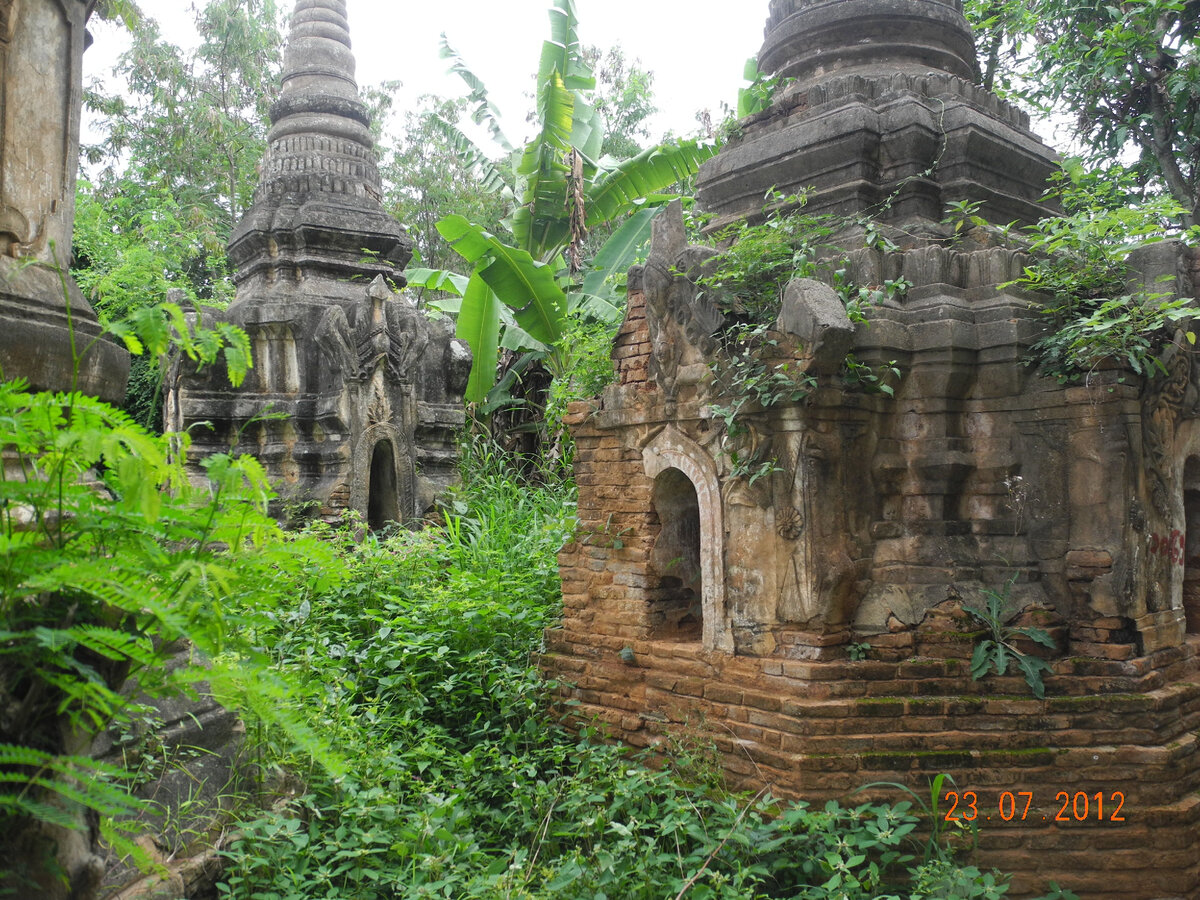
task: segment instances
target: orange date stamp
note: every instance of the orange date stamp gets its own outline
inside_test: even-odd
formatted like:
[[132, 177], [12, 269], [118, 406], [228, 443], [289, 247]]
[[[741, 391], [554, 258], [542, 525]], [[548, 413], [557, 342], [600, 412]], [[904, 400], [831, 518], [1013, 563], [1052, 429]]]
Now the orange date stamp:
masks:
[[1012, 822], [1041, 821], [1063, 823], [1124, 823], [1125, 794], [1121, 791], [1075, 792], [1057, 791], [1052, 807], [1035, 806], [1035, 796], [1033, 791], [1003, 791], [993, 799], [974, 791], [951, 791], [944, 792], [942, 799], [945, 810], [944, 821], [949, 822], [972, 822], [993, 821]]

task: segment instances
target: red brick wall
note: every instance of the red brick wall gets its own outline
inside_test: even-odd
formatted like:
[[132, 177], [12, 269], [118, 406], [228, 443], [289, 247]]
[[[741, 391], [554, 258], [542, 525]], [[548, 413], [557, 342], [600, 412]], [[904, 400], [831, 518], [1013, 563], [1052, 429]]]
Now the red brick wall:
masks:
[[[566, 682], [562, 695], [579, 703], [571, 711], [578, 721], [604, 723], [610, 735], [636, 747], [665, 748], [667, 736], [683, 732], [713, 743], [734, 786], [770, 785], [777, 794], [820, 803], [830, 798], [859, 803], [864, 795], [851, 793], [872, 782], [899, 781], [922, 793], [937, 773], [952, 773], [958, 790], [976, 792], [983, 837], [976, 862], [1017, 873], [1013, 897], [1041, 894], [1050, 878], [1090, 900], [1200, 897], [1200, 753], [1200, 685], [1193, 679], [1196, 645], [1135, 661], [1066, 660], [1057, 665], [1047, 700], [1036, 700], [1018, 677], [972, 682], [963, 660], [805, 662], [772, 658], [742, 658], [702, 650], [699, 644], [640, 640], [612, 633], [601, 616], [585, 627], [569, 611], [564, 627], [548, 634], [547, 668]], [[1093, 798], [1087, 822], [1055, 822], [1065, 795], [1104, 793], [1105, 821], [1096, 821]], [[1026, 821], [1002, 822], [999, 801], [1002, 791], [1035, 795]], [[1123, 822], [1110, 821], [1118, 791], [1124, 795]], [[901, 800], [897, 792], [875, 791], [870, 796]]]
[[[812, 662], [783, 658], [789, 651], [782, 632], [776, 656], [742, 657], [706, 650], [697, 642], [652, 640], [648, 612], [658, 589], [648, 561], [659, 526], [640, 450], [632, 430], [607, 419], [602, 400], [573, 405], [568, 418], [577, 446], [580, 535], [560, 553], [564, 598], [564, 623], [547, 634], [546, 670], [561, 682], [575, 720], [603, 723], [612, 738], [667, 753], [669, 735], [688, 732], [714, 744], [733, 785], [771, 785], [779, 795], [858, 802], [865, 795], [851, 793], [871, 782], [900, 781], [922, 792], [937, 773], [952, 773], [959, 791], [975, 791], [983, 829], [976, 863], [1017, 873], [1013, 897], [1041, 894], [1051, 878], [1088, 900], [1141, 900], [1200, 897], [1200, 684], [1196, 672], [1200, 639], [1138, 659], [1127, 620], [1113, 619], [1071, 625], [1069, 652], [1081, 655], [1055, 661], [1046, 701], [1034, 699], [1020, 677], [971, 680], [968, 660], [973, 644], [958, 627], [938, 630], [934, 621], [909, 632], [877, 636], [876, 660]], [[654, 400], [643, 295], [631, 288], [629, 312], [613, 352], [624, 407]], [[1107, 821], [1055, 822], [1062, 801], [1079, 793], [1104, 795]], [[1002, 822], [998, 803], [1003, 791], [1035, 795], [1026, 821]], [[1108, 821], [1118, 791], [1124, 794], [1123, 822]], [[958, 639], [934, 646], [942, 632]], [[912, 659], [913, 652], [949, 658]]]

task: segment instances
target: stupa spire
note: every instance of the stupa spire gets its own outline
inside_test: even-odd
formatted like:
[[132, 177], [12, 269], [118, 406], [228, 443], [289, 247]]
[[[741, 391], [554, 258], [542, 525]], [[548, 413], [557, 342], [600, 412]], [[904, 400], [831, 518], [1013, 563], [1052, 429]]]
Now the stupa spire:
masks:
[[231, 238], [230, 253], [239, 285], [264, 277], [271, 282], [323, 275], [342, 281], [384, 275], [395, 281], [411, 256], [411, 242], [382, 206], [382, 183], [370, 128], [370, 118], [357, 86], [345, 0], [297, 0], [284, 59], [281, 95], [270, 111], [271, 127], [254, 204]]
[[[272, 130], [270, 140], [305, 130], [336, 131], [370, 146], [369, 117], [361, 101], [355, 76], [356, 64], [353, 54], [344, 0], [298, 0], [292, 21], [288, 45], [285, 54], [281, 96], [271, 110]], [[355, 128], [349, 123], [357, 123], [362, 129]]]

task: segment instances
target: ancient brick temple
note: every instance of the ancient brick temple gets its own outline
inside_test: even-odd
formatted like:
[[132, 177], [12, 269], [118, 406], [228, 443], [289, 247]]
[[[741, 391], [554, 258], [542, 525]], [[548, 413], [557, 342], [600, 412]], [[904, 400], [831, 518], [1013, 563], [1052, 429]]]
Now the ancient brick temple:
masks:
[[[665, 747], [668, 733], [692, 730], [715, 742], [733, 779], [814, 800], [841, 798], [870, 781], [905, 781], [916, 788], [941, 771], [977, 796], [982, 838], [978, 861], [1017, 873], [1014, 896], [1032, 896], [1053, 878], [1090, 900], [1200, 897], [1200, 684], [1196, 675], [1200, 622], [1200, 391], [1193, 354], [1170, 345], [1162, 358], [1168, 374], [1145, 380], [1111, 366], [1076, 386], [1062, 385], [1023, 362], [1046, 324], [1031, 297], [1010, 286], [1031, 259], [992, 230], [956, 234], [943, 222], [952, 203], [973, 201], [990, 221], [1028, 223], [1053, 212], [1037, 203], [1056, 164], [1019, 111], [979, 87], [973, 43], [958, 0], [772, 0], [760, 65], [794, 79], [698, 177], [700, 202], [722, 222], [760, 217], [767, 190], [809, 193], [806, 211], [861, 217], [830, 250], [830, 266], [859, 286], [901, 279], [912, 285], [855, 327], [838, 295], [822, 280], [795, 280], [786, 290], [774, 328], [776, 358], [815, 377], [818, 386], [801, 402], [756, 409], [743, 436], [731, 441], [713, 414], [724, 316], [695, 281], [711, 268], [712, 250], [688, 246], [678, 209], [659, 215], [647, 265], [630, 273], [629, 312], [613, 349], [618, 379], [599, 399], [572, 408], [582, 530], [560, 556], [565, 602], [564, 625], [548, 633], [546, 667], [568, 683], [580, 717], [597, 717], [631, 745]], [[1012, 619], [1044, 627], [1058, 643], [1042, 701], [1016, 676], [972, 681], [968, 663], [981, 628], [961, 607], [980, 603], [985, 589], [1007, 595]], [[1141, 286], [1193, 297], [1194, 254], [1177, 244], [1159, 244], [1130, 259]], [[894, 361], [903, 374], [892, 397], [853, 386], [839, 374], [847, 352], [873, 367]], [[733, 472], [731, 451], [775, 460], [774, 474], [752, 481]], [[864, 217], [875, 220], [893, 243], [863, 250]], [[1001, 805], [1005, 791], [1033, 797], [1019, 817]]]
[[[95, 339], [100, 330], [96, 317], [70, 276], [59, 277], [70, 263], [79, 153], [83, 55], [87, 41], [86, 24], [95, 0], [0, 0], [0, 378], [24, 377], [36, 391], [78, 389], [114, 402], [122, 400], [129, 371], [129, 354], [113, 341]], [[77, 367], [72, 354], [71, 330], [80, 356]]]
[[471, 364], [469, 351], [446, 323], [435, 323], [396, 291], [405, 284], [400, 273], [411, 256], [411, 240], [381, 206], [382, 189], [368, 117], [357, 88], [344, 0], [297, 0], [286, 57], [282, 94], [271, 112], [272, 129], [254, 204], [232, 235], [229, 251], [236, 272], [237, 298], [225, 317], [247, 331], [253, 343], [254, 368], [244, 385], [234, 390], [222, 370], [176, 371], [166, 413], [170, 429], [193, 428], [195, 457], [235, 448], [259, 457], [287, 502], [317, 506], [324, 514], [354, 508], [373, 526], [406, 521], [423, 512], [456, 475], [455, 439], [464, 418], [462, 399]]

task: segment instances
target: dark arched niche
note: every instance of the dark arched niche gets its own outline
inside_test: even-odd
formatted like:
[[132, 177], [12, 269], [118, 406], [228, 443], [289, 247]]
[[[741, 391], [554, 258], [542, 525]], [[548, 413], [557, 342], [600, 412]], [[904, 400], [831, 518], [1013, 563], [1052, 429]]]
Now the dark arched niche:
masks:
[[391, 442], [387, 440], [379, 440], [374, 446], [371, 457], [368, 493], [368, 524], [371, 529], [376, 530], [400, 521], [399, 498], [394, 450]]
[[1182, 600], [1186, 621], [1186, 631], [1190, 634], [1200, 634], [1200, 457], [1193, 456], [1187, 460], [1184, 471], [1184, 512], [1185, 516], [1184, 575], [1182, 591]]
[[660, 579], [658, 587], [651, 595], [650, 622], [655, 638], [699, 641], [703, 634], [703, 571], [701, 561], [701, 522], [697, 491], [691, 480], [680, 469], [668, 468], [654, 479], [653, 504], [662, 526], [651, 555], [651, 569]]

